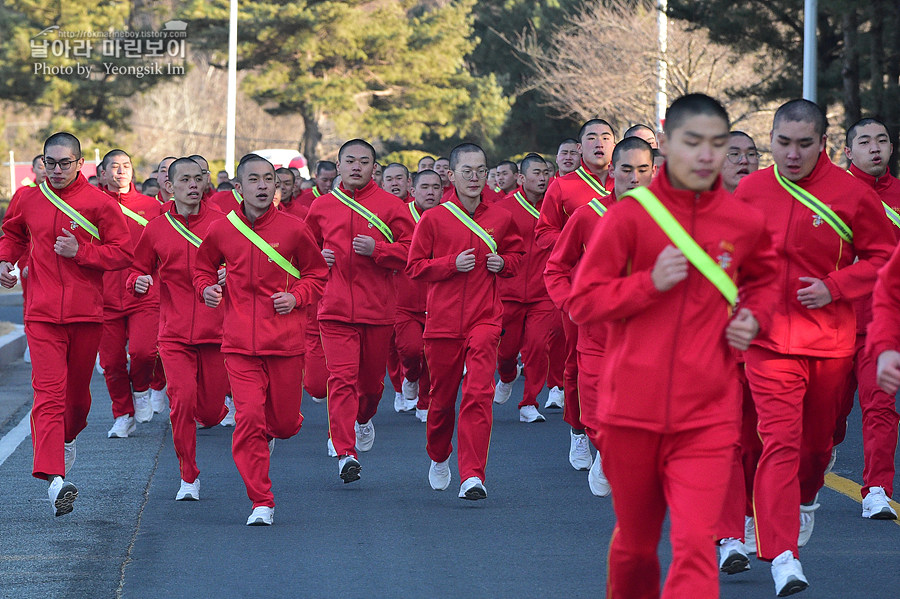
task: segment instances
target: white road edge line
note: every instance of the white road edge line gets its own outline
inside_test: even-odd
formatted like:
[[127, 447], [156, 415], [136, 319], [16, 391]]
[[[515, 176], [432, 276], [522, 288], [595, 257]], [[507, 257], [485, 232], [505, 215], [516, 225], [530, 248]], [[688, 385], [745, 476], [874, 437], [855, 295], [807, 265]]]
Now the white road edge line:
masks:
[[0, 465], [2, 465], [10, 455], [12, 455], [19, 446], [26, 438], [30, 436], [30, 426], [31, 410], [29, 410], [19, 423], [10, 431], [0, 439]]

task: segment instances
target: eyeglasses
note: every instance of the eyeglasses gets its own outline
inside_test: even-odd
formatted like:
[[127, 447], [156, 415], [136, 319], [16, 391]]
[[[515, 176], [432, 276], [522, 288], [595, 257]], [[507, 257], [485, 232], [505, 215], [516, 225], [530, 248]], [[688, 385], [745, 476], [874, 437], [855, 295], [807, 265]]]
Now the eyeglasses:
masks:
[[755, 150], [750, 150], [745, 152], [735, 151], [730, 151], [726, 153], [726, 158], [732, 163], [737, 165], [740, 161], [741, 157], [745, 157], [748, 162], [755, 162], [759, 160], [759, 152]]
[[50, 159], [44, 158], [43, 161], [46, 168], [51, 171], [55, 170], [58, 165], [62, 171], [67, 171], [71, 166], [77, 162], [77, 160], [65, 160], [57, 161]]
[[470, 181], [476, 179], [482, 179], [486, 177], [488, 173], [488, 169], [486, 167], [482, 167], [474, 170], [470, 168], [466, 168], [455, 171], [458, 174], [464, 179]]

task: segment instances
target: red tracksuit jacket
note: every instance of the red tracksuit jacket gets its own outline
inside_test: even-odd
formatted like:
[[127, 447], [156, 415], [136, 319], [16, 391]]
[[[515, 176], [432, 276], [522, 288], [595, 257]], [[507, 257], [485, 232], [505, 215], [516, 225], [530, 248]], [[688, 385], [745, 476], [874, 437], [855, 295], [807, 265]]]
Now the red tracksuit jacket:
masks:
[[[103, 278], [104, 311], [106, 318], [115, 318], [139, 309], [159, 310], [159, 293], [156, 287], [152, 286], [146, 295], [138, 296], [127, 293], [126, 286], [129, 270], [120, 270], [105, 272]], [[132, 183], [128, 191], [124, 193], [120, 193], [103, 188], [101, 190], [118, 203], [150, 221], [161, 214], [161, 206], [156, 199], [138, 193]], [[145, 227], [126, 215], [126, 221], [131, 237], [130, 248], [133, 252], [143, 233]]]
[[[484, 242], [442, 205], [432, 208], [423, 215], [416, 227], [406, 272], [411, 278], [428, 282], [427, 297], [427, 311], [424, 338], [464, 338], [473, 327], [480, 324], [502, 325], [502, 306], [496, 277], [513, 277], [524, 254], [524, 242], [509, 213], [501, 208], [483, 201], [484, 195], [472, 218], [497, 242], [497, 252], [504, 260], [504, 268], [496, 275], [486, 269], [487, 254], [491, 251]], [[459, 253], [475, 247], [476, 264], [474, 269], [467, 273], [457, 272], [456, 259]], [[466, 211], [454, 191], [448, 200]]]
[[[234, 212], [261, 237], [300, 271], [302, 277], [298, 280], [281, 268], [224, 218], [213, 223], [199, 249], [193, 275], [193, 284], [202, 301], [203, 289], [217, 282], [219, 265], [226, 262], [227, 274], [223, 297], [224, 317], [222, 351], [247, 355], [273, 355], [288, 356], [304, 354], [306, 307], [319, 299], [324, 288], [328, 267], [302, 221], [279, 211], [273, 206], [251, 226], [242, 210]], [[296, 308], [286, 315], [276, 314], [271, 296], [277, 292], [290, 292], [296, 299]]]
[[279, 209], [285, 213], [293, 215], [301, 220], [305, 220], [305, 218], [308, 213], [308, 207], [291, 198], [286, 202], [282, 200], [279, 204]]
[[[610, 425], [635, 427], [665, 434], [736, 421], [740, 413], [736, 363], [724, 334], [731, 315], [730, 305], [716, 288], [695, 268], [690, 267], [687, 279], [665, 292], [657, 291], [650, 276], [660, 252], [672, 242], [638, 202], [627, 197], [611, 207], [594, 232], [575, 276], [569, 306], [571, 319], [580, 326], [596, 320], [610, 321], [606, 361], [598, 393], [603, 400], [598, 407], [599, 421]], [[713, 190], [702, 193], [673, 189], [664, 170], [648, 187], [695, 240], [734, 279], [740, 290], [740, 305], [751, 310], [763, 328], [767, 325], [766, 313], [773, 302], [772, 282], [776, 271], [776, 258], [762, 213], [734, 199], [717, 181]]]
[[[397, 296], [397, 310], [406, 312], [422, 314], [426, 312], [427, 285], [424, 281], [412, 280], [406, 272], [405, 268], [397, 271], [395, 275], [395, 284]], [[415, 202], [410, 202], [406, 204], [407, 210]]]
[[[894, 239], [882, 205], [872, 189], [832, 163], [824, 151], [812, 172], [797, 184], [831, 207], [853, 232], [853, 244], [848, 244], [825, 222], [786, 191], [775, 179], [773, 167], [752, 173], [742, 180], [734, 196], [763, 211], [778, 255], [777, 295], [772, 316], [772, 326], [762, 332], [753, 343], [778, 353], [822, 357], [846, 357], [854, 354], [856, 323], [852, 302], [871, 293], [878, 269], [887, 261], [894, 247]], [[820, 278], [831, 293], [833, 301], [821, 309], [806, 309], [797, 298], [797, 291], [809, 284], [798, 281], [799, 276]]]
[[[75, 181], [62, 190], [52, 189], [65, 201], [99, 229], [101, 242], [94, 238], [53, 205], [37, 187], [30, 188], [22, 194], [14, 215], [3, 224], [4, 235], [0, 240], [0, 260], [16, 263], [32, 243], [28, 266], [29, 301], [25, 305], [25, 319], [60, 324], [103, 321], [102, 275], [104, 271], [122, 269], [130, 265], [133, 256], [130, 235], [124, 216], [115, 201], [92, 185], [79, 173]], [[55, 253], [53, 247], [63, 228], [69, 230], [76, 236], [79, 246], [75, 258], [65, 258]]]
[[879, 271], [877, 281], [874, 287], [872, 307], [872, 320], [868, 327], [866, 343], [866, 351], [876, 360], [881, 353], [888, 350], [900, 350], [900, 252], [895, 251], [885, 266]]
[[[506, 210], [511, 214], [517, 229], [523, 238], [525, 253], [514, 276], [499, 279], [498, 283], [502, 300], [524, 303], [530, 303], [550, 299], [543, 278], [543, 271], [551, 250], [538, 246], [535, 242], [534, 228], [538, 220], [521, 205], [515, 197], [515, 192], [520, 192], [525, 200], [524, 191], [518, 187], [514, 192], [493, 204]], [[543, 200], [538, 202], [535, 208], [540, 212]]]
[[[567, 319], [569, 312], [569, 300], [571, 296], [572, 282], [577, 267], [594, 232], [602, 218], [591, 206], [585, 205], [575, 210], [564, 227], [547, 261], [544, 273], [544, 279], [548, 293], [556, 306], [565, 312]], [[592, 321], [579, 326], [576, 349], [582, 353], [597, 355], [605, 355], [608, 326], [607, 321]], [[616, 202], [614, 194], [604, 198], [603, 205], [609, 207]]]
[[[203, 199], [202, 201], [216, 210], [226, 215], [233, 210], [240, 211], [240, 204], [235, 197], [233, 190], [219, 191], [214, 193], [207, 198]], [[165, 209], [169, 209], [166, 205]]]
[[[322, 249], [332, 249], [335, 254], [335, 263], [330, 269], [323, 299], [319, 306], [318, 319], [374, 325], [394, 325], [396, 306], [393, 271], [405, 268], [413, 227], [413, 220], [407, 206], [398, 198], [378, 187], [373, 180], [353, 194], [341, 186], [342, 191], [379, 217], [391, 230], [395, 241], [391, 243], [363, 217], [344, 204], [332, 193], [320, 196], [311, 207], [306, 220], [314, 238]], [[352, 248], [352, 240], [358, 235], [367, 235], [375, 238], [375, 248], [372, 256], [357, 255]]]
[[[598, 194], [585, 182], [581, 178], [578, 173], [574, 171], [564, 176], [553, 180], [549, 184], [543, 200], [540, 218], [535, 228], [535, 237], [537, 245], [544, 248], [552, 248], [560, 234], [565, 223], [578, 207], [587, 203]], [[608, 174], [605, 188], [611, 192], [614, 188], [614, 178]], [[582, 161], [581, 165], [590, 176], [594, 175]], [[598, 184], [601, 180], [594, 176]], [[605, 204], [603, 198], [597, 198]]]
[[314, 200], [323, 195], [328, 195], [322, 193], [316, 185], [312, 188], [302, 190], [300, 194], [296, 197], [295, 202], [309, 210]]
[[[186, 344], [221, 343], [224, 310], [208, 308], [202, 300], [198, 301], [192, 280], [198, 249], [177, 231], [163, 215], [148, 224], [135, 250], [135, 259], [126, 282], [128, 292], [134, 295], [134, 283], [139, 275], [152, 275], [154, 285], [158, 290], [161, 311], [159, 340], [180, 342]], [[205, 238], [213, 224], [226, 218], [205, 202], [201, 202], [198, 214], [186, 218], [178, 214], [173, 204], [168, 214], [200, 238]]]

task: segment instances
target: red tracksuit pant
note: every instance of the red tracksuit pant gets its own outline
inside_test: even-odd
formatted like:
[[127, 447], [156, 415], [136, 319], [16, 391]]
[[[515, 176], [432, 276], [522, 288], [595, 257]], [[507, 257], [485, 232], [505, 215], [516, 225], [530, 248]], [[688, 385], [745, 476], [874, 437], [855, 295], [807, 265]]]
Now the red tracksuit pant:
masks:
[[398, 350], [396, 339], [396, 330], [393, 330], [391, 336], [389, 346], [387, 365], [388, 376], [395, 393], [402, 393], [403, 371], [403, 367], [401, 357]]
[[607, 590], [607, 599], [655, 599], [660, 597], [660, 567], [657, 551], [667, 507], [671, 524], [672, 561], [662, 593], [663, 599], [716, 599], [719, 595], [718, 569], [713, 541], [717, 516], [721, 511], [731, 466], [731, 451], [736, 442], [737, 430], [733, 424], [701, 428], [672, 434], [661, 434], [635, 428], [601, 425], [600, 446], [604, 471], [612, 487], [616, 524], [609, 547]]
[[162, 360], [158, 351], [156, 362], [150, 384], [150, 388], [154, 390], [161, 391], [167, 387], [167, 380]]
[[179, 461], [182, 480], [193, 483], [200, 474], [196, 462], [196, 421], [207, 427], [217, 425], [228, 412], [223, 401], [228, 389], [228, 380], [223, 357], [219, 344], [202, 344], [194, 345], [170, 341], [160, 341], [159, 346], [160, 353], [168, 365], [172, 378], [168, 391], [171, 409], [170, 417], [175, 451]]
[[847, 428], [847, 419], [852, 409], [855, 392], [858, 386], [862, 422], [864, 462], [863, 481], [861, 494], [864, 498], [868, 493], [869, 487], [878, 486], [883, 487], [888, 497], [893, 496], [893, 481], [895, 474], [895, 457], [898, 440], [898, 426], [900, 419], [896, 407], [896, 399], [882, 390], [877, 384], [877, 357], [870, 356], [865, 350], [865, 335], [858, 335], [857, 340], [854, 367], [851, 373], [846, 395], [838, 417], [834, 439], [835, 447], [844, 440]]
[[799, 528], [799, 504], [812, 502], [824, 483], [824, 472], [830, 459], [836, 417], [849, 372], [852, 367], [852, 358], [816, 358], [781, 354], [752, 345], [745, 354], [747, 375], [758, 415], [758, 429], [763, 445], [754, 483], [754, 510], [756, 518], [758, 556], [765, 560], [771, 560], [790, 549], [796, 557]]
[[503, 331], [498, 350], [498, 371], [502, 382], [511, 383], [517, 376], [517, 356], [521, 350], [525, 380], [523, 397], [517, 407], [538, 406], [536, 398], [547, 382], [550, 357], [550, 333], [559, 320], [559, 312], [550, 301], [527, 303], [503, 301]]
[[[429, 457], [436, 462], [445, 462], [453, 452], [452, 439], [456, 417], [456, 396], [462, 380], [462, 397], [460, 405], [457, 439], [458, 445], [458, 464], [461, 482], [474, 476], [484, 482], [493, 418], [494, 374], [501, 328], [496, 325], [483, 324], [474, 326], [465, 339], [426, 338], [424, 350], [431, 376], [431, 403], [427, 419], [426, 447]], [[463, 380], [463, 366], [468, 372]]]
[[419, 397], [416, 409], [427, 410], [430, 404], [430, 375], [424, 355], [424, 341], [423, 337], [425, 318], [425, 313], [415, 313], [398, 310], [394, 331], [397, 349], [403, 369], [403, 376], [410, 382], [419, 382]]
[[86, 426], [91, 403], [90, 382], [102, 330], [102, 323], [72, 323], [64, 325], [33, 321], [25, 321], [25, 330], [32, 357], [32, 381], [34, 396], [31, 420], [33, 451], [33, 477], [47, 479], [49, 475], [65, 476], [64, 442], [72, 441]]
[[[134, 415], [132, 391], [139, 392], [149, 390], [157, 358], [157, 340], [159, 325], [159, 308], [152, 309], [142, 309], [113, 318], [105, 318], [99, 349], [100, 361], [112, 403], [112, 410], [114, 418], [124, 415]], [[131, 361], [129, 369], [126, 345]]]
[[557, 318], [552, 327], [550, 333], [550, 351], [547, 381], [547, 387], [550, 388], [556, 387], [565, 388], [566, 341], [565, 333], [563, 327], [563, 318], [567, 318], [557, 309]]
[[564, 372], [564, 380], [565, 398], [563, 419], [575, 430], [582, 430], [586, 427], [581, 420], [581, 416], [578, 385], [578, 360], [577, 353], [578, 327], [570, 320], [568, 316], [564, 316], [563, 324], [566, 346], [566, 356]]
[[351, 324], [330, 320], [321, 320], [319, 324], [329, 373], [328, 384], [328, 399], [329, 433], [338, 456], [350, 455], [356, 457], [354, 421], [364, 425], [375, 415], [384, 390], [384, 379], [390, 340], [394, 327], [390, 325]]
[[286, 439], [296, 435], [300, 430], [303, 418], [300, 412], [302, 395], [303, 356], [249, 356], [227, 352], [225, 362], [236, 411], [232, 447], [233, 458], [246, 487], [248, 496], [255, 508], [260, 506], [275, 507], [269, 475], [270, 457], [268, 443], [272, 438]]
[[717, 527], [717, 538], [732, 538], [744, 540], [744, 516], [753, 516], [753, 484], [759, 459], [762, 452], [762, 443], [757, 432], [757, 418], [756, 409], [746, 376], [743, 364], [739, 364], [739, 370], [742, 392], [742, 409], [740, 445], [735, 447], [733, 454], [732, 468], [728, 490], [720, 521]]
[[308, 310], [307, 325], [305, 335], [305, 369], [303, 381], [304, 387], [310, 396], [321, 399], [326, 397], [327, 391], [328, 372], [317, 317], [317, 305], [311, 305]]
[[597, 354], [589, 354], [578, 351], [577, 355], [579, 395], [572, 401], [577, 401], [580, 405], [578, 409], [587, 434], [595, 447], [599, 447], [599, 421], [598, 416], [600, 412], [599, 397], [599, 388], [602, 371], [604, 356]]

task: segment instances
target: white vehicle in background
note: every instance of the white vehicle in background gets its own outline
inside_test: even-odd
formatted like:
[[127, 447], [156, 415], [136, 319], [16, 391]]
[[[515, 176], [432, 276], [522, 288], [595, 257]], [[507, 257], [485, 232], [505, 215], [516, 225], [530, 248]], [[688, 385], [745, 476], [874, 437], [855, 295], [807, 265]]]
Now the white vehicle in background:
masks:
[[285, 167], [285, 168], [296, 167], [303, 178], [310, 179], [310, 174], [307, 161], [303, 155], [296, 150], [286, 149], [262, 149], [252, 151], [251, 153], [258, 155], [270, 161], [276, 168]]

